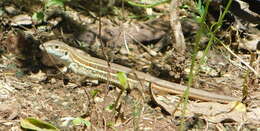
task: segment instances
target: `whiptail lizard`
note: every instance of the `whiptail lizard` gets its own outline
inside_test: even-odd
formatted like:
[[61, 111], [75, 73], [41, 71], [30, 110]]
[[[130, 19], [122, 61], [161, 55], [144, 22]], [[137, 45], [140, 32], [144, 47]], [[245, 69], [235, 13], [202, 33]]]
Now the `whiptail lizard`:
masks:
[[[51, 40], [40, 45], [40, 49], [46, 52], [53, 57], [57, 59], [70, 69], [75, 73], [87, 76], [88, 77], [97, 79], [105, 81], [109, 81], [114, 84], [119, 85], [119, 81], [117, 77], [117, 72], [123, 72], [127, 75], [127, 79], [130, 87], [136, 87], [141, 86], [141, 82], [145, 88], [150, 88], [146, 86], [151, 84], [151, 88], [160, 90], [161, 91], [165, 91], [169, 93], [176, 94], [180, 95], [183, 94], [187, 87], [182, 85], [157, 78], [145, 73], [136, 71], [127, 67], [112, 63], [111, 63], [109, 68], [108, 63], [104, 60], [93, 57], [82, 51], [78, 49], [71, 47], [64, 43], [60, 41], [56, 40]], [[215, 101], [223, 103], [227, 103], [231, 101], [239, 101], [239, 99], [234, 97], [226, 96], [208, 92], [200, 89], [190, 88], [189, 98], [193, 98], [205, 101]], [[108, 74], [110, 75], [108, 78]]]

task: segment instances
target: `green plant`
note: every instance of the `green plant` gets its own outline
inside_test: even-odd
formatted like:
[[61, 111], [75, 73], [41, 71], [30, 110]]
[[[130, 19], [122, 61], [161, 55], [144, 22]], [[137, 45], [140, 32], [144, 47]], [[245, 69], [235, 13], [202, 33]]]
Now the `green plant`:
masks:
[[32, 20], [36, 23], [40, 23], [44, 21], [45, 19], [45, 10], [50, 7], [59, 7], [64, 8], [64, 3], [71, 0], [49, 0], [44, 4], [44, 8], [38, 11], [33, 13], [32, 18]]
[[32, 130], [43, 131], [43, 130], [48, 131], [59, 131], [59, 129], [51, 124], [47, 122], [33, 118], [25, 118], [27, 119], [22, 119], [20, 123], [21, 127], [24, 129], [28, 130]]
[[84, 119], [80, 117], [76, 117], [72, 122], [73, 125], [80, 125], [87, 126], [91, 126], [91, 125], [90, 121]]
[[[200, 26], [200, 27], [195, 37], [195, 44], [193, 50], [191, 61], [190, 71], [188, 77], [188, 87], [191, 87], [194, 79], [194, 77], [199, 71], [199, 67], [206, 62], [205, 56], [206, 57], [207, 55], [209, 50], [214, 42], [215, 34], [222, 25], [223, 21], [224, 18], [232, 2], [232, 0], [229, 0], [227, 5], [225, 8], [224, 12], [220, 14], [220, 15], [217, 22], [213, 23], [210, 27], [207, 25], [205, 21], [208, 10], [209, 5], [211, 1], [209, 0], [206, 1], [206, 5], [204, 6], [202, 2], [202, 0], [198, 0], [197, 4], [196, 5], [198, 12], [199, 15], [196, 19]], [[208, 33], [209, 41], [198, 64], [196, 64], [196, 57], [199, 50], [200, 42], [204, 32], [207, 32]], [[184, 130], [184, 121], [185, 112], [187, 107], [189, 92], [189, 88], [187, 88], [184, 93], [183, 98], [183, 107], [182, 111], [181, 130]]]
[[133, 6], [135, 6], [145, 8], [152, 8], [159, 5], [170, 2], [172, 0], [160, 0], [162, 1], [159, 0], [153, 3], [149, 4], [142, 4], [135, 2], [134, 2], [130, 0], [124, 0], [124, 1]]
[[121, 86], [125, 89], [129, 88], [128, 87], [128, 83], [126, 74], [123, 72], [118, 72], [117, 75], [117, 77], [119, 81]]
[[65, 127], [72, 126], [84, 126], [88, 127], [92, 125], [91, 124], [90, 121], [87, 120], [80, 117], [67, 117], [60, 119], [63, 121], [61, 125], [61, 126]]
[[48, 0], [46, 4], [45, 3], [45, 8], [52, 6], [58, 6], [63, 8], [64, 7], [64, 3], [67, 1], [70, 1], [68, 0]]
[[35, 12], [32, 17], [32, 20], [38, 23], [40, 23], [44, 21], [44, 13], [41, 11], [37, 12]]

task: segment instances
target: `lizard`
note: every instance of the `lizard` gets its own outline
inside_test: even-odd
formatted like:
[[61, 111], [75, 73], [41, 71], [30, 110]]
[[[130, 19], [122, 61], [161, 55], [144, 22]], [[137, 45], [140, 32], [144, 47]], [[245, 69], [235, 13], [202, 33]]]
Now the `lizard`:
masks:
[[[111, 62], [109, 67], [107, 61], [97, 58], [93, 57], [81, 50], [70, 46], [65, 43], [58, 40], [50, 40], [40, 45], [40, 49], [61, 62], [63, 64], [75, 73], [78, 74], [83, 75], [87, 77], [97, 79], [103, 81], [108, 81], [115, 85], [118, 85], [120, 88], [120, 81], [118, 80], [117, 73], [120, 72], [124, 72], [127, 76], [127, 81], [130, 87], [138, 87], [142, 86], [147, 89], [151, 88], [161, 91], [164, 91], [171, 94], [183, 95], [185, 91], [188, 87], [177, 83], [175, 83], [160, 79], [143, 72], [136, 71], [132, 69], [118, 64], [112, 63]], [[228, 103], [234, 101], [239, 101], [239, 98], [208, 92], [200, 89], [189, 87], [189, 98], [202, 100], [203, 101], [213, 101], [223, 103]]]

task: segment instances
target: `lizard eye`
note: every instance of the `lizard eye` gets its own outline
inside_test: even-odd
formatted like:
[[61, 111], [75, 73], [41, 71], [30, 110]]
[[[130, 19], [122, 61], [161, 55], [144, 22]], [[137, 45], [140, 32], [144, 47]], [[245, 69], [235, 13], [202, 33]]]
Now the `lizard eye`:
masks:
[[58, 46], [53, 47], [56, 49], [57, 49], [60, 47]]

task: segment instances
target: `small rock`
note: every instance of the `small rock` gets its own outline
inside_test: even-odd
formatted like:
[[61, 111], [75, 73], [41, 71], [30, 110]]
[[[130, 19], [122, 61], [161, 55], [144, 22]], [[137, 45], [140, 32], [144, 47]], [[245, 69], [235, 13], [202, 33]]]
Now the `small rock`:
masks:
[[4, 8], [7, 13], [13, 15], [19, 14], [18, 13], [17, 9], [14, 8], [16, 7], [10, 6], [5, 6]]
[[94, 100], [95, 102], [99, 103], [104, 101], [104, 99], [100, 97], [95, 97]]
[[260, 40], [258, 39], [252, 39], [254, 40], [243, 42], [245, 43], [239, 44], [239, 48], [245, 49], [251, 51], [255, 51], [260, 50]]
[[78, 87], [78, 85], [74, 83], [69, 83], [65, 86], [69, 88], [74, 88]]
[[129, 53], [127, 49], [123, 47], [123, 48], [120, 49], [120, 54], [124, 55], [128, 55]]
[[60, 22], [61, 24], [62, 19], [63, 21], [62, 17], [55, 17], [57, 18], [53, 18], [49, 20], [48, 19], [48, 23], [49, 23], [54, 27], [58, 25]]
[[51, 84], [55, 84], [57, 82], [55, 78], [51, 78], [50, 82]]
[[11, 26], [12, 24], [12, 26], [27, 25], [31, 25], [32, 24], [32, 20], [31, 16], [24, 14], [20, 15], [19, 15], [12, 18]]
[[198, 51], [197, 56], [196, 54], [196, 59], [201, 59], [203, 55], [203, 51]]
[[44, 74], [42, 71], [39, 71], [39, 72], [35, 74], [32, 74], [28, 77], [34, 82], [39, 83], [41, 81], [46, 80], [47, 76], [45, 72]]

